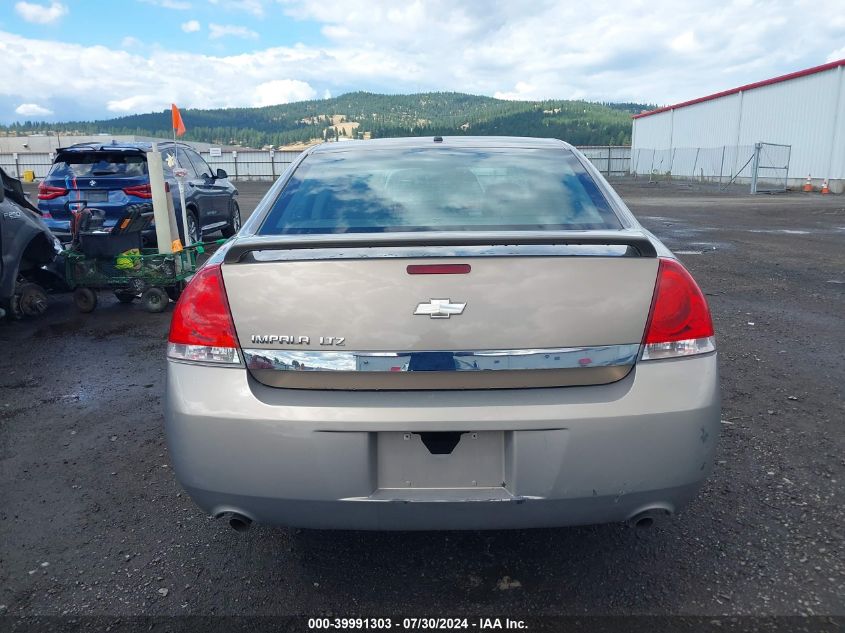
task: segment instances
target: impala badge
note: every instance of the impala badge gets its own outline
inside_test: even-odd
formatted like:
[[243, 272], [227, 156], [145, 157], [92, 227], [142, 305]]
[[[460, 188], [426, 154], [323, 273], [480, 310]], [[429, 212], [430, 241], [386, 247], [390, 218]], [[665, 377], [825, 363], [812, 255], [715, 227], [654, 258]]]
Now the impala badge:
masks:
[[453, 315], [461, 315], [467, 303], [453, 303], [448, 299], [432, 299], [428, 302], [418, 304], [414, 314], [417, 315], [427, 315], [431, 318], [449, 318]]

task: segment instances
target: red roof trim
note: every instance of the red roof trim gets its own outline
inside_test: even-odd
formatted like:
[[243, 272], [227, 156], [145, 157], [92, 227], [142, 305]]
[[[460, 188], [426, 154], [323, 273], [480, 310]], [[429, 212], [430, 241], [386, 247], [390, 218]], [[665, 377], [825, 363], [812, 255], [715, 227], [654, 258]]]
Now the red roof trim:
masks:
[[640, 118], [700, 103], [730, 95], [762, 87], [833, 69], [841, 66], [845, 66], [845, 58], [814, 67], [738, 87], [691, 100], [634, 115], [631, 117], [634, 119]]

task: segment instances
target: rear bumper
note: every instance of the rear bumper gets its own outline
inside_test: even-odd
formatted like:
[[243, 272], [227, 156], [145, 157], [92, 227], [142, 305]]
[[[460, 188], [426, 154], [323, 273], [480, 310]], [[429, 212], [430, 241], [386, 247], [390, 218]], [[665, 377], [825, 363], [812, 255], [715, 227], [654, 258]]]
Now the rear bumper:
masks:
[[[432, 392], [335, 392], [275, 389], [256, 383], [244, 369], [195, 366], [169, 361], [166, 413], [167, 438], [177, 477], [199, 506], [213, 516], [235, 511], [260, 522], [303, 527], [359, 529], [477, 529], [542, 527], [624, 521], [646, 510], [676, 511], [692, 498], [711, 468], [720, 424], [717, 357], [713, 354], [702, 357], [641, 363], [624, 379], [609, 385], [547, 389]], [[452, 431], [502, 432], [504, 485], [486, 488], [384, 487], [382, 436], [389, 431], [411, 432]]]
[[[53, 234], [63, 243], [70, 242], [72, 238], [70, 226], [70, 221], [66, 220], [58, 220], [47, 217], [44, 221]], [[141, 232], [142, 238], [145, 244], [155, 244], [156, 240], [156, 235], [154, 226]], [[109, 221], [104, 224], [104, 228], [110, 228], [114, 225], [115, 221]]]

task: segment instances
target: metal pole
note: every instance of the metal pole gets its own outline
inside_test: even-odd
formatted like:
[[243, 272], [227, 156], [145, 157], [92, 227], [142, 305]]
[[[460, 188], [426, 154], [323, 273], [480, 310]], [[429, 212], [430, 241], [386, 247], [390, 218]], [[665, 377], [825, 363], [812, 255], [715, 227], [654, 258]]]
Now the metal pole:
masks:
[[[185, 247], [191, 245], [192, 241], [189, 234], [187, 216], [184, 181], [185, 175], [180, 173], [177, 177], [177, 182], [179, 193], [184, 240]], [[199, 241], [199, 236], [197, 236], [197, 237]]]
[[723, 145], [723, 149], [722, 153], [720, 166], [719, 181], [718, 180], [720, 187], [721, 185], [722, 179], [722, 175], [724, 163], [725, 154], [726, 146]]
[[752, 168], [752, 176], [750, 194], [757, 194], [757, 186], [758, 176], [759, 160], [762, 143], [758, 142], [754, 144], [754, 150]]
[[700, 148], [696, 148], [696, 155], [694, 161], [694, 163], [691, 174], [692, 179], [696, 178], [695, 177], [695, 173], [697, 166], [697, 162], [699, 157], [700, 149], [702, 148], [698, 147]]
[[607, 151], [607, 176], [610, 177], [611, 173], [611, 155], [612, 151], [611, 146], [608, 146]]
[[276, 177], [275, 164], [275, 160], [274, 158], [275, 154], [273, 150], [270, 150], [269, 155], [270, 159], [271, 171], [271, 176], [273, 181], [275, 181]]

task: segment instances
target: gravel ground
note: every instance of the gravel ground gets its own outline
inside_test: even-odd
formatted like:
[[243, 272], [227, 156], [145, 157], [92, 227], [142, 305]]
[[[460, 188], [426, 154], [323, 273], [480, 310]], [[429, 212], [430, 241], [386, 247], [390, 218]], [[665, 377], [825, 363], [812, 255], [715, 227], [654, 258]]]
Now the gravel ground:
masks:
[[[53, 297], [49, 313], [39, 319], [0, 325], [0, 615], [360, 614], [610, 614], [779, 615], [845, 614], [845, 564], [843, 560], [845, 453], [845, 404], [845, 197], [795, 194], [751, 197], [674, 184], [624, 181], [617, 188], [643, 222], [680, 255], [706, 291], [713, 311], [721, 356], [724, 419], [715, 472], [695, 501], [681, 514], [645, 532], [617, 525], [555, 530], [445, 533], [367, 533], [288, 530], [259, 526], [242, 535], [200, 513], [174, 480], [163, 435], [164, 343], [171, 314], [150, 315], [104, 295], [95, 314], [79, 315], [67, 295]], [[250, 211], [267, 185], [242, 183], [241, 208]]]

